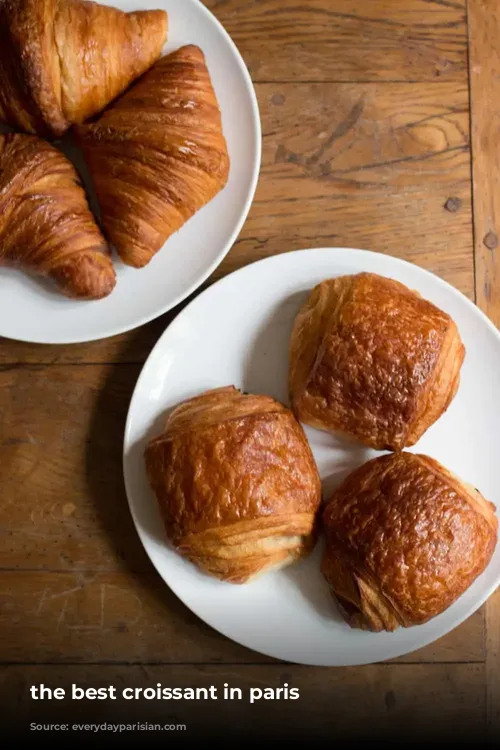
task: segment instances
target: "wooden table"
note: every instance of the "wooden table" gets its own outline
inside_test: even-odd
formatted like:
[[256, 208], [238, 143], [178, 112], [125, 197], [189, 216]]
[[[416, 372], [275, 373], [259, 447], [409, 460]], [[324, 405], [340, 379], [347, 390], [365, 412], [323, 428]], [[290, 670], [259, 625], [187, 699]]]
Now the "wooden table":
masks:
[[[1, 631], [0, 640], [2, 715], [15, 717], [21, 729], [31, 721], [111, 720], [186, 722], [190, 734], [229, 736], [233, 729], [272, 735], [374, 738], [475, 737], [479, 743], [500, 738], [500, 598], [498, 594], [459, 628], [431, 646], [390, 663], [351, 669], [309, 668], [276, 662], [240, 647], [205, 626], [182, 605], [153, 571], [132, 525], [122, 482], [122, 437], [129, 400], [142, 364], [177, 310], [140, 329], [105, 341], [73, 346], [35, 346], [0, 340]], [[211, 0], [207, 3], [233, 36], [251, 71], [260, 103], [263, 135], [263, 167], [254, 203], [239, 240], [209, 282], [257, 259], [300, 248], [334, 245], [366, 248], [403, 257], [442, 276], [475, 301], [500, 325], [500, 187], [499, 182], [500, 12], [497, 0], [311, 0], [297, 4], [283, 0]], [[285, 682], [300, 689], [300, 701], [220, 702], [31, 701], [28, 687], [42, 682], [49, 686], [147, 685], [276, 687]]]

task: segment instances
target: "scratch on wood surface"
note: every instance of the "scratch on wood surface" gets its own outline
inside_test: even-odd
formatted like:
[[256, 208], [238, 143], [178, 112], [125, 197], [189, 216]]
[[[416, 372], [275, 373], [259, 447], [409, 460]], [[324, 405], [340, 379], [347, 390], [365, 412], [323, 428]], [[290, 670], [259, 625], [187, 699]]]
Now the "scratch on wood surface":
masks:
[[11, 446], [28, 445], [37, 445], [39, 441], [32, 436], [33, 435], [28, 434], [28, 436], [23, 438], [8, 438], [1, 443], [3, 447]]
[[48, 587], [45, 587], [38, 602], [35, 612], [35, 616], [40, 616], [46, 602], [53, 601], [58, 599], [65, 598], [62, 607], [61, 613], [59, 617], [57, 629], [61, 625], [67, 606], [68, 597], [73, 593], [82, 589], [82, 584], [80, 586], [54, 594], [47, 597]]
[[100, 588], [100, 610], [99, 623], [96, 625], [68, 625], [68, 629], [72, 630], [85, 631], [96, 631], [104, 629], [104, 615], [105, 611], [106, 589], [106, 585], [101, 583]]
[[63, 603], [63, 605], [60, 612], [57, 624], [56, 631], [60, 631], [59, 630], [64, 620], [67, 609], [68, 603], [68, 598], [66, 598]]
[[68, 597], [76, 591], [80, 591], [82, 586], [47, 596], [48, 591], [48, 587], [45, 587], [38, 602], [35, 612], [35, 616], [40, 616], [46, 602], [64, 598], [60, 613], [58, 619], [56, 630], [59, 631], [64, 619], [68, 604]]
[[72, 588], [47, 597], [47, 600], [55, 600], [66, 597], [78, 591], [81, 591], [82, 587], [83, 586], [79, 586]]
[[106, 594], [106, 588], [104, 584], [101, 584], [100, 589], [100, 629], [104, 628], [104, 613]]
[[140, 619], [142, 615], [143, 611], [143, 605], [142, 601], [138, 595], [130, 591], [117, 586], [116, 585], [106, 584], [106, 589], [114, 589], [122, 593], [125, 592], [128, 596], [134, 600], [137, 611], [136, 616], [132, 619], [128, 620], [125, 624], [129, 627], [135, 626]]
[[106, 625], [106, 603], [109, 597], [109, 590], [113, 589], [127, 596], [127, 598], [134, 600], [137, 608], [137, 614], [131, 619], [127, 620], [122, 612], [120, 612], [120, 622], [122, 626], [133, 627], [140, 619], [142, 615], [143, 607], [141, 599], [134, 593], [124, 588], [108, 584], [100, 584], [100, 607], [99, 622], [95, 625], [86, 625], [82, 624], [68, 625], [68, 629], [79, 631], [96, 631], [114, 629], [115, 625]]
[[46, 599], [46, 595], [49, 588], [45, 587], [41, 595], [35, 614], [37, 616], [40, 614], [43, 607], [43, 605]]

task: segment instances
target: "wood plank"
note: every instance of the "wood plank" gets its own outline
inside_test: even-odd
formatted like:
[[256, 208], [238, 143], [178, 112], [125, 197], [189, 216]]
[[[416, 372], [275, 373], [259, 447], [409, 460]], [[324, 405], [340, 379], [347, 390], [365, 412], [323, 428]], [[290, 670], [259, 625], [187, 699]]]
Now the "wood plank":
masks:
[[122, 451], [124, 427], [130, 400], [140, 369], [137, 365], [116, 367], [99, 365], [76, 367], [66, 366], [9, 368], [0, 373], [0, 528], [3, 541], [0, 554], [0, 566], [12, 568], [72, 570], [76, 569], [113, 570], [128, 568], [137, 571], [151, 570], [133, 525], [124, 491], [122, 472]]
[[0, 336], [0, 367], [19, 366], [25, 364], [42, 364], [117, 363], [143, 363], [166, 328], [194, 295], [190, 296], [185, 302], [155, 320], [127, 333], [96, 341], [86, 343], [67, 345], [50, 345], [32, 344], [8, 339]]
[[[244, 648], [218, 634], [187, 610], [155, 573], [95, 573], [91, 571], [77, 571], [70, 573], [27, 571], [0, 571], [0, 663], [91, 662], [163, 663], [196, 662], [258, 663], [276, 661]], [[482, 613], [476, 613], [461, 626], [430, 646], [401, 658], [399, 662], [483, 662], [484, 629]]]
[[496, 325], [500, 326], [500, 154], [498, 146], [498, 135], [500, 123], [500, 110], [498, 106], [500, 95], [500, 53], [498, 41], [500, 37], [500, 9], [495, 0], [472, 0], [469, 4], [470, 40], [470, 75], [472, 119], [473, 179], [477, 303]]
[[[139, 330], [100, 342], [66, 347], [40, 347], [0, 339], [0, 529], [3, 540], [0, 551], [0, 575], [0, 661], [17, 663], [0, 669], [0, 699], [4, 715], [19, 733], [33, 721], [116, 721], [185, 722], [191, 737], [241, 737], [241, 732], [264, 737], [374, 739], [399, 741], [403, 738], [484, 742], [487, 710], [491, 737], [498, 738], [500, 687], [495, 668], [500, 650], [498, 598], [488, 602], [487, 665], [485, 660], [483, 611], [479, 612], [445, 638], [397, 662], [361, 668], [323, 670], [281, 664], [240, 647], [209, 628], [188, 611], [153, 572], [131, 523], [121, 477], [121, 447], [126, 411], [142, 361], [180, 307]], [[256, 82], [260, 101], [264, 136], [263, 169], [254, 207], [235, 247], [207, 284], [258, 258], [302, 247], [333, 245], [357, 246], [398, 255], [437, 272], [473, 299], [474, 281], [472, 249], [465, 0], [318, 0], [286, 7], [278, 0], [205, 0], [235, 38]], [[299, 701], [261, 701], [249, 709], [247, 700], [228, 704], [205, 702], [51, 702], [36, 704], [27, 698], [29, 686], [41, 682], [53, 686], [177, 686], [231, 685], [244, 689], [288, 684], [301, 690]], [[111, 368], [105, 362], [131, 363]], [[61, 366], [88, 362], [96, 366]], [[470, 662], [415, 664], [411, 662]]]
[[[213, 277], [219, 276], [257, 258], [302, 247], [332, 245], [364, 248], [399, 256], [436, 272], [469, 294], [473, 293], [472, 237], [471, 230], [468, 95], [466, 88], [445, 84], [435, 87], [403, 85], [314, 85], [289, 86], [283, 99], [277, 86], [260, 87], [261, 95], [267, 94], [264, 109], [269, 113], [264, 127], [263, 163], [259, 188], [241, 239]], [[457, 212], [449, 210], [452, 197], [459, 197]], [[301, 109], [301, 102], [309, 103], [304, 106], [298, 127], [295, 113]]]
[[[0, 528], [3, 543], [0, 547], [0, 590], [3, 594], [0, 660], [21, 661], [165, 660], [178, 661], [263, 660], [214, 633], [189, 613], [154, 574], [133, 526], [123, 488], [121, 454], [123, 429], [129, 401], [138, 373], [138, 366], [83, 366], [17, 367], [0, 373], [0, 487]], [[483, 620], [480, 612], [446, 638], [416, 654], [405, 657], [405, 661], [481, 661], [483, 657]]]
[[[500, 37], [500, 9], [496, 0], [468, 0], [471, 111], [471, 140], [473, 163], [474, 229], [475, 244], [476, 302], [496, 326], [500, 326], [500, 157], [498, 143], [500, 112], [498, 105], [500, 97], [500, 54], [498, 41]], [[500, 675], [498, 667], [500, 658], [500, 591], [486, 603], [486, 636], [487, 658], [486, 681], [488, 736], [491, 744], [497, 744], [500, 733]]]
[[218, 17], [230, 33], [242, 53], [255, 81], [325, 81], [395, 80], [434, 81], [443, 78], [465, 81], [466, 77], [467, 57], [465, 0], [348, 0], [310, 0], [306, 3], [286, 4], [279, 0], [262, 0], [242, 3], [238, 0], [206, 0], [206, 4]]
[[[313, 741], [321, 739], [379, 741], [401, 744], [401, 737], [411, 737], [412, 743], [428, 740], [462, 744], [474, 739], [474, 746], [484, 747], [484, 665], [453, 665], [371, 666], [363, 668], [335, 669], [308, 668], [278, 664], [263, 666], [211, 666], [137, 667], [133, 666], [5, 667], [0, 669], [0, 689], [4, 729], [15, 729], [18, 741], [31, 722], [47, 723], [115, 723], [186, 724], [186, 730], [172, 730], [168, 737], [172, 743], [182, 743], [189, 737], [203, 739], [240, 739], [244, 733], [252, 738]], [[157, 688], [159, 682], [162, 688], [216, 687], [217, 700], [126, 700], [121, 696], [125, 688]], [[59, 687], [71, 694], [72, 684], [84, 688], [115, 687], [117, 698], [113, 700], [31, 700], [29, 689], [42, 683], [53, 688]], [[286, 683], [300, 692], [297, 700], [258, 700], [250, 704], [250, 689], [280, 688]], [[242, 700], [223, 700], [224, 684], [242, 691]], [[67, 743], [77, 736], [72, 731], [64, 734]], [[148, 739], [156, 734], [147, 731]]]
[[[362, 248], [396, 255], [433, 271], [473, 298], [474, 292], [471, 215], [468, 98], [467, 86], [444, 82], [436, 86], [405, 84], [264, 84], [257, 86], [263, 121], [263, 155], [262, 170], [254, 204], [237, 243], [206, 285], [246, 264], [274, 254], [307, 247], [341, 246]], [[71, 346], [37, 346], [0, 339], [0, 363], [45, 362], [143, 362], [167, 325], [182, 306], [136, 331], [106, 340]]]
[[130, 573], [94, 573], [83, 571], [68, 574], [0, 571], [0, 662], [42, 663], [47, 662], [124, 662], [137, 663], [160, 662], [265, 662], [271, 660], [254, 653], [223, 637], [195, 617], [154, 573], [138, 575]]
[[488, 737], [492, 746], [497, 744], [500, 736], [500, 680], [499, 673], [500, 655], [500, 588], [492, 595], [485, 606], [486, 632], [486, 684]]

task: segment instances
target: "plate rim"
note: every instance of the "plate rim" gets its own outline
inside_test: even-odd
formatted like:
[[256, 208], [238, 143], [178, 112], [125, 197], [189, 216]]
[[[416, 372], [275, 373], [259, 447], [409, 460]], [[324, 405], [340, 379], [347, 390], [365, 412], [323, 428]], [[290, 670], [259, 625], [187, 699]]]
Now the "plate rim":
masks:
[[125, 325], [109, 327], [101, 334], [89, 336], [65, 337], [55, 339], [47, 336], [33, 337], [16, 336], [4, 334], [0, 329], [0, 337], [7, 340], [40, 345], [66, 345], [88, 343], [105, 340], [124, 333], [136, 330], [149, 323], [175, 308], [200, 288], [204, 283], [219, 266], [232, 249], [245, 223], [252, 205], [260, 176], [262, 156], [262, 126], [259, 106], [254, 84], [244, 58], [227, 30], [211, 10], [200, 0], [190, 0], [216, 26], [232, 50], [237, 64], [243, 76], [250, 101], [253, 116], [252, 121], [255, 139], [255, 146], [252, 158], [253, 164], [252, 175], [249, 185], [247, 197], [238, 221], [235, 225], [230, 237], [213, 262], [198, 276], [198, 280], [192, 284], [170, 302], [153, 313], [141, 317], [132, 325]]
[[[127, 476], [127, 454], [129, 433], [131, 428], [133, 404], [139, 390], [149, 362], [160, 347], [164, 339], [180, 321], [184, 314], [188, 314], [189, 309], [196, 306], [201, 298], [215, 294], [222, 285], [231, 283], [232, 277], [243, 275], [255, 266], [260, 266], [276, 260], [303, 256], [331, 251], [338, 251], [352, 253], [360, 257], [384, 256], [402, 267], [410, 267], [437, 281], [438, 285], [444, 287], [463, 302], [477, 316], [481, 319], [497, 340], [500, 348], [500, 332], [484, 312], [460, 290], [444, 279], [433, 272], [410, 261], [385, 253], [357, 248], [334, 246], [307, 248], [282, 252], [250, 263], [226, 275], [205, 289], [186, 305], [167, 326], [151, 350], [138, 375], [129, 403], [123, 436], [122, 455], [122, 472], [129, 510], [138, 536], [151, 564], [163, 582], [185, 607], [203, 623], [230, 640], [258, 654], [275, 659], [284, 663], [329, 668], [352, 666], [365, 666], [391, 662], [395, 659], [407, 656], [441, 639], [453, 631], [468, 619], [484, 605], [500, 585], [500, 568], [496, 574], [493, 581], [475, 601], [470, 603], [445, 631], [436, 636], [431, 634], [417, 645], [396, 653], [391, 656], [373, 660], [351, 660], [334, 664], [316, 661], [295, 661], [279, 657], [265, 649], [258, 649], [242, 640], [236, 639], [223, 627], [214, 625], [199, 614], [185, 601], [184, 597], [167, 582], [149, 551], [143, 534], [136, 517]], [[496, 543], [500, 545], [500, 537]]]

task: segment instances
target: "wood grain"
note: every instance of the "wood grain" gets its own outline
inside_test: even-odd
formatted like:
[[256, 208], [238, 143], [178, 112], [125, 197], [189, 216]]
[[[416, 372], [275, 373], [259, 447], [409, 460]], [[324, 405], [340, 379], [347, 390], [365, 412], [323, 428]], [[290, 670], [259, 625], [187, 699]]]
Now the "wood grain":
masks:
[[[192, 737], [241, 738], [242, 727], [249, 736], [304, 739], [383, 741], [385, 746], [408, 741], [497, 742], [500, 735], [500, 600], [498, 592], [482, 610], [436, 643], [393, 662], [361, 668], [319, 669], [283, 664], [251, 652], [213, 631], [184, 607], [154, 572], [133, 527], [124, 491], [121, 463], [123, 431], [130, 398], [142, 364], [167, 325], [185, 304], [140, 329], [110, 339], [73, 346], [36, 346], [0, 339], [0, 659], [0, 704], [18, 736], [33, 721], [118, 721], [185, 722]], [[235, 247], [204, 286], [260, 258], [305, 247], [350, 246], [396, 255], [437, 273], [479, 303], [498, 325], [500, 318], [498, 251], [499, 224], [497, 151], [500, 14], [495, 0], [468, 0], [468, 32], [465, 0], [312, 0], [306, 3], [285, 3], [280, 0], [204, 0], [234, 38], [256, 83], [263, 128], [263, 164], [255, 201]], [[230, 684], [244, 689], [288, 684], [300, 688], [300, 701], [211, 703], [199, 702], [32, 702], [27, 695], [30, 684], [52, 685], [194, 686]], [[468, 74], [469, 32], [475, 233], [473, 237]]]
[[491, 746], [497, 746], [500, 735], [500, 679], [499, 675], [500, 653], [500, 589], [497, 590], [485, 605], [486, 635], [486, 687], [487, 709], [487, 722], [488, 736]]
[[[263, 661], [261, 657], [237, 646], [214, 632], [186, 610], [153, 571], [132, 524], [122, 480], [122, 435], [129, 401], [138, 373], [138, 366], [81, 365], [10, 368], [0, 373], [0, 413], [4, 416], [0, 428], [0, 526], [3, 542], [0, 549], [1, 620], [0, 661], [137, 661]], [[403, 661], [483, 661], [484, 623], [480, 612], [443, 639], [416, 654], [404, 657]]]
[[[341, 246], [362, 248], [399, 256], [437, 273], [470, 297], [474, 296], [474, 283], [470, 177], [468, 87], [445, 82], [432, 86], [405, 84], [264, 84], [257, 87], [263, 122], [263, 157], [261, 175], [252, 209], [236, 245], [205, 285], [249, 263], [279, 253], [309, 247]], [[35, 346], [0, 339], [0, 363], [45, 362], [143, 362], [168, 323], [183, 306], [136, 331], [101, 341], [71, 346]]]
[[500, 9], [495, 0], [470, 0], [469, 11], [471, 111], [473, 155], [474, 228], [475, 236], [476, 288], [477, 303], [496, 325], [500, 326], [500, 155], [498, 140], [500, 113], [498, 103], [500, 96]]
[[[274, 86], [259, 87], [263, 108], [268, 114], [264, 125], [263, 162], [259, 187], [241, 240], [217, 271], [216, 277], [257, 258], [302, 247], [342, 246], [363, 248], [396, 255], [421, 265], [443, 276], [467, 293], [473, 294], [468, 105], [468, 93], [465, 87], [448, 84], [423, 89], [412, 85], [311, 85], [289, 85], [285, 92]], [[459, 197], [457, 212], [446, 209], [448, 198]]]
[[[214, 662], [257, 663], [275, 661], [242, 647], [212, 630], [183, 606], [156, 574], [100, 573], [84, 570], [68, 573], [28, 571], [0, 571], [0, 663], [45, 663], [52, 662], [87, 663], [116, 662], [139, 663], [203, 663]], [[477, 613], [459, 628], [427, 648], [400, 658], [400, 662], [482, 662], [484, 631], [482, 613]]]
[[[243, 733], [253, 739], [315, 741], [320, 740], [382, 742], [385, 747], [427, 739], [462, 746], [473, 739], [475, 747], [484, 747], [484, 665], [391, 665], [329, 670], [276, 664], [263, 666], [148, 666], [0, 667], [0, 693], [4, 731], [15, 727], [17, 740], [21, 739], [30, 722], [57, 723], [146, 722], [164, 724], [186, 724], [186, 731], [163, 733], [163, 739], [175, 746], [184, 746], [189, 738], [241, 741]], [[219, 696], [223, 695], [224, 684], [242, 690], [242, 700], [124, 700], [121, 695], [124, 688], [156, 688], [159, 682], [162, 687], [215, 687]], [[30, 686], [42, 684], [70, 690], [73, 684], [85, 688], [114, 686], [120, 697], [115, 700], [56, 700], [34, 701], [29, 698]], [[286, 683], [300, 692], [297, 700], [262, 700], [250, 705], [249, 692], [252, 687], [261, 689], [282, 687]], [[84, 733], [87, 739], [107, 739], [113, 735]], [[133, 734], [134, 738], [159, 736], [149, 731]], [[76, 739], [75, 733], [65, 732], [66, 743]], [[122, 743], [129, 733], [119, 735]]]
[[126, 414], [139, 371], [136, 365], [115, 367], [91, 366], [14, 367], [0, 372], [0, 485], [2, 489], [0, 504], [0, 525], [4, 542], [1, 547], [0, 560], [3, 567], [41, 568], [63, 570], [85, 569], [104, 570], [131, 569], [139, 572], [151, 569], [132, 523], [124, 491], [122, 471], [122, 448]]
[[56, 662], [82, 663], [121, 662], [139, 663], [164, 662], [266, 662], [271, 660], [253, 653], [218, 634], [189, 612], [154, 572], [138, 575], [130, 573], [97, 573], [78, 571], [73, 573], [0, 571], [0, 627], [2, 634], [0, 645], [0, 662], [39, 663]]
[[[474, 233], [476, 281], [476, 302], [498, 328], [500, 322], [500, 157], [498, 136], [500, 124], [500, 53], [499, 49], [500, 29], [500, 6], [493, 0], [468, 0], [471, 115], [471, 132], [473, 164]], [[486, 677], [488, 735], [491, 745], [497, 745], [500, 734], [500, 674], [498, 669], [500, 661], [500, 593], [498, 590], [486, 604], [486, 640], [487, 654]]]
[[350, 81], [373, 80], [438, 81], [443, 78], [466, 81], [467, 55], [465, 0], [316, 0], [300, 3], [285, 3], [281, 0], [254, 0], [248, 3], [237, 0], [207, 0], [206, 4], [224, 24], [242, 53], [255, 81]]

